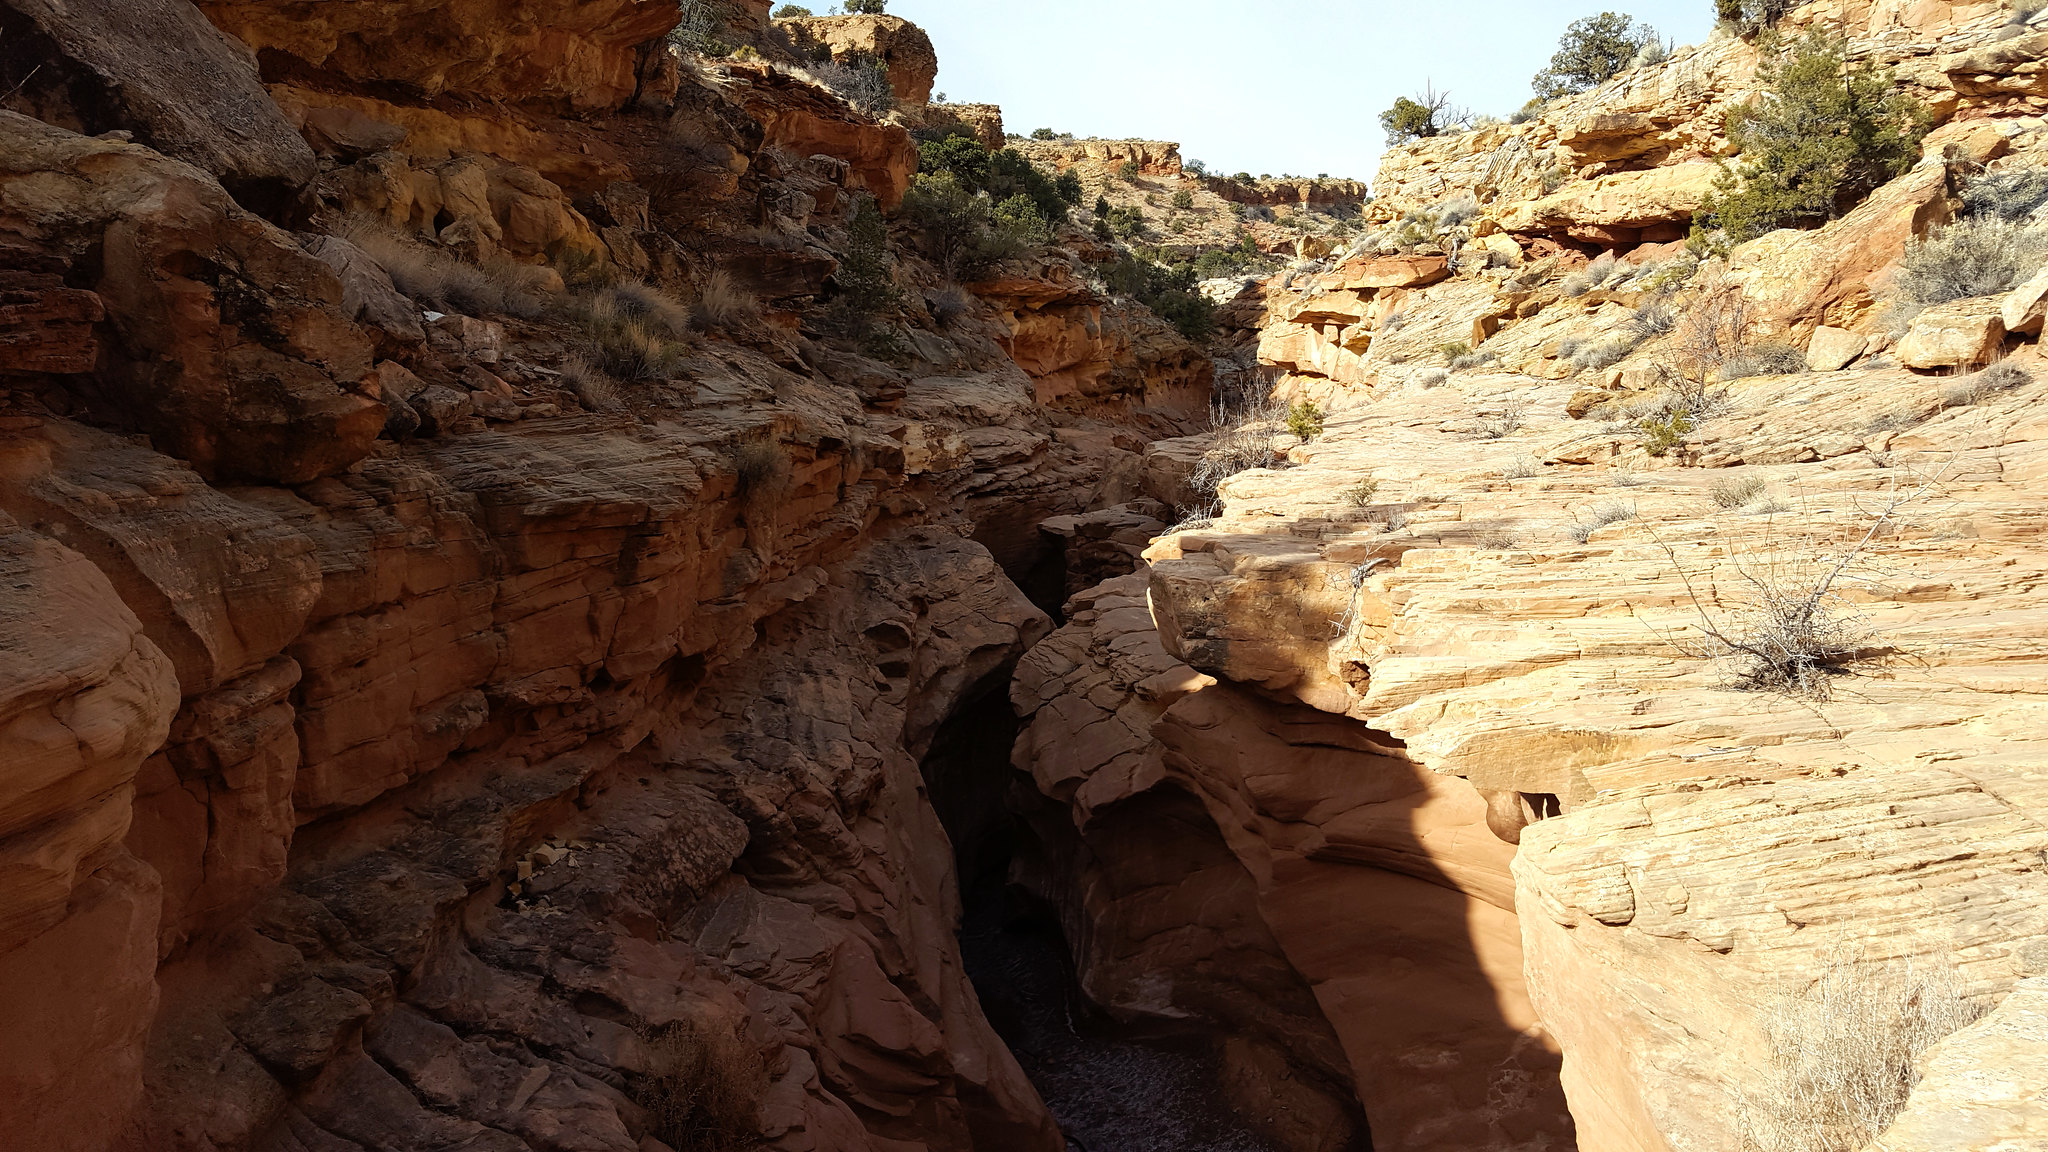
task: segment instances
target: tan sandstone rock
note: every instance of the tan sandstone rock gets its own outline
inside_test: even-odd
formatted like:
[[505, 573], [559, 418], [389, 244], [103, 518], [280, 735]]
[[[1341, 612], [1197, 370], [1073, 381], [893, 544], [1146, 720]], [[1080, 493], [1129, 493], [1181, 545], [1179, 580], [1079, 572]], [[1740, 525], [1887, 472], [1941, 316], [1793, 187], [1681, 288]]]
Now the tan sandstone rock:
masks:
[[1819, 372], [1838, 371], [1864, 354], [1869, 339], [1862, 334], [1822, 325], [1816, 328], [1807, 348], [1806, 359], [1808, 369]]
[[1916, 317], [1905, 337], [1901, 339], [1895, 351], [1901, 363], [1913, 368], [1928, 369], [1981, 366], [1996, 358], [2005, 334], [2002, 313], [2004, 297], [1984, 297], [1958, 301], [1929, 308]]
[[937, 55], [927, 34], [914, 23], [893, 15], [849, 15], [845, 16], [802, 17], [779, 21], [778, 26], [796, 33], [800, 50], [806, 42], [825, 46], [836, 61], [854, 57], [879, 60], [887, 65], [890, 83], [898, 100], [914, 106], [929, 102], [939, 65]]

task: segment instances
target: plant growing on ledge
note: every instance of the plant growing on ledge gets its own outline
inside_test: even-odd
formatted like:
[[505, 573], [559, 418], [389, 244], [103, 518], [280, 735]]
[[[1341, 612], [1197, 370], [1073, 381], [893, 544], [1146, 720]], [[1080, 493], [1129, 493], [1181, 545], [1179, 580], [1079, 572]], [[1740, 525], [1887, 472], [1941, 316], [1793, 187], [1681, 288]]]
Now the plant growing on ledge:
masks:
[[1535, 75], [1532, 85], [1540, 101], [1588, 91], [1628, 68], [1649, 46], [1659, 44], [1655, 29], [1645, 24], [1638, 24], [1628, 15], [1604, 11], [1598, 15], [1575, 20], [1568, 26], [1548, 67]]
[[1737, 244], [1780, 227], [1816, 225], [1839, 217], [1882, 184], [1904, 172], [1918, 159], [1920, 142], [1930, 123], [1927, 109], [1897, 88], [1888, 70], [1846, 61], [1842, 43], [1811, 35], [1762, 67], [1763, 93], [1755, 101], [1729, 111], [1726, 132], [1741, 154], [1740, 170], [1726, 172], [1695, 218], [1696, 236], [1718, 231]]
[[1311, 400], [1305, 398], [1290, 405], [1286, 419], [1287, 430], [1303, 443], [1311, 442], [1324, 432], [1325, 413]]
[[1380, 115], [1380, 122], [1390, 145], [1398, 145], [1418, 139], [1432, 138], [1443, 134], [1454, 126], [1458, 118], [1451, 108], [1448, 92], [1438, 92], [1431, 86], [1418, 93], [1416, 98], [1399, 97], [1393, 106]]

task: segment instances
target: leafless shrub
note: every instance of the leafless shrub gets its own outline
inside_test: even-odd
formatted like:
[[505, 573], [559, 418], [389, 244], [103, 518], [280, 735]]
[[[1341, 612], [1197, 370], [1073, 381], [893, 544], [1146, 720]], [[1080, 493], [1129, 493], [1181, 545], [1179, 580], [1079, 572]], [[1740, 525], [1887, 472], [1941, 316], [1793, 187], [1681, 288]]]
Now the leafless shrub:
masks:
[[1453, 357], [1449, 362], [1449, 370], [1454, 371], [1464, 371], [1499, 362], [1500, 358], [1496, 352], [1482, 350], [1467, 353]]
[[1478, 435], [1486, 439], [1503, 439], [1522, 427], [1529, 407], [1528, 401], [1516, 399], [1506, 402], [1497, 411], [1481, 415], [1475, 426]]
[[1586, 543], [1592, 534], [1601, 528], [1635, 519], [1638, 515], [1635, 505], [1626, 501], [1616, 499], [1601, 503], [1588, 510], [1584, 516], [1575, 515], [1573, 520], [1566, 528], [1566, 535], [1576, 543]]
[[[1979, 175], [1969, 180], [1961, 194], [1967, 214], [1977, 217], [1994, 217], [2009, 221], [2023, 221], [2048, 201], [2048, 168], [2030, 167], [2020, 169]], [[2044, 0], [2026, 0], [2026, 5], [2037, 10], [2048, 5]]]
[[974, 310], [975, 298], [963, 288], [956, 284], [946, 284], [934, 291], [928, 301], [933, 320], [941, 326], [949, 326]]
[[1674, 330], [1678, 322], [1678, 315], [1669, 305], [1661, 300], [1652, 300], [1641, 305], [1629, 322], [1633, 331], [1643, 339], [1666, 334]]
[[1947, 959], [1875, 961], [1846, 948], [1824, 958], [1819, 975], [1803, 988], [1783, 992], [1769, 1008], [1763, 1024], [1772, 1049], [1766, 1089], [1742, 1098], [1740, 1117], [1745, 1152], [1857, 1152], [1882, 1133], [1901, 1111], [1918, 1079], [1914, 1063], [1930, 1046], [1978, 1020], [1983, 1009], [1965, 997], [1960, 978]]
[[1686, 586], [1706, 647], [1701, 654], [1724, 662], [1732, 685], [1743, 690], [1766, 691], [1821, 701], [1832, 696], [1832, 679], [1858, 661], [1883, 652], [1883, 646], [1867, 627], [1864, 617], [1840, 593], [1839, 586], [1880, 535], [1893, 525], [1902, 508], [1936, 489], [1939, 476], [1910, 491], [1892, 490], [1862, 536], [1833, 554], [1823, 538], [1767, 538], [1756, 555], [1735, 557], [1735, 567], [1748, 593], [1733, 615], [1718, 616], [1706, 608], [1692, 579], [1668, 543], [1658, 540]]
[[642, 1041], [650, 1059], [647, 1071], [630, 1082], [632, 1098], [647, 1112], [651, 1134], [672, 1148], [722, 1152], [738, 1152], [759, 1143], [758, 1113], [769, 1073], [764, 1058], [737, 1031], [696, 1022], [685, 1022], [643, 1032]]
[[1418, 386], [1425, 389], [1441, 386], [1449, 379], [1449, 372], [1446, 368], [1426, 368], [1415, 375], [1415, 379]]
[[1748, 340], [1752, 326], [1747, 303], [1739, 285], [1722, 283], [1707, 286], [1694, 301], [1674, 330], [1673, 347], [1681, 376], [1696, 381], [1704, 379], [1742, 349]]
[[1521, 534], [1519, 526], [1511, 524], [1499, 524], [1487, 528], [1478, 537], [1478, 547], [1484, 550], [1497, 551], [1508, 551], [1519, 547], [1521, 540]]
[[700, 292], [691, 314], [692, 326], [701, 331], [732, 331], [746, 327], [760, 318], [761, 308], [758, 298], [740, 287], [728, 273], [721, 269], [711, 275]]
[[1283, 406], [1268, 402], [1250, 405], [1239, 412], [1221, 417], [1212, 443], [1189, 477], [1188, 484], [1191, 490], [1203, 497], [1214, 498], [1221, 482], [1245, 470], [1274, 467], [1281, 459], [1272, 446], [1274, 439], [1286, 429], [1287, 409]]
[[1765, 482], [1758, 476], [1734, 476], [1715, 482], [1710, 489], [1710, 496], [1717, 507], [1724, 509], [1735, 509], [1749, 505], [1765, 492]]
[[1615, 461], [1608, 473], [1609, 482], [1616, 487], [1630, 488], [1640, 485], [1643, 481], [1640, 473], [1631, 459], [1624, 457]]
[[1541, 474], [1542, 464], [1535, 456], [1525, 454], [1517, 457], [1504, 466], [1502, 472], [1503, 478], [1511, 480], [1531, 478]]

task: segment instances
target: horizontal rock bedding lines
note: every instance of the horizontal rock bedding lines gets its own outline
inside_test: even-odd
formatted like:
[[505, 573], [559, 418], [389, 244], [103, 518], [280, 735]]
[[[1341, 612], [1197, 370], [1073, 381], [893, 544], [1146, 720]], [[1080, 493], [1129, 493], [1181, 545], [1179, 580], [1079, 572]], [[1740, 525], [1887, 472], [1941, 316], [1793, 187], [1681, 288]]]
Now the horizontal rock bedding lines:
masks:
[[[877, 359], [814, 324], [851, 208], [864, 193], [893, 207], [916, 164], [907, 128], [866, 117], [775, 61], [707, 63], [660, 44], [673, 4], [370, 4], [314, 15], [262, 2], [172, 6], [193, 73], [132, 67], [134, 27], [97, 33], [47, 4], [2, 5], [8, 89], [22, 44], [45, 54], [0, 114], [0, 323], [9, 357], [0, 391], [0, 508], [10, 580], [0, 599], [0, 720], [13, 773], [0, 788], [0, 965], [11, 1028], [0, 1044], [0, 1143], [55, 1151], [445, 1148], [655, 1151], [726, 1139], [789, 1149], [1054, 1148], [1052, 1120], [982, 1015], [958, 962], [951, 852], [924, 796], [917, 760], [946, 716], [994, 687], [1050, 622], [1010, 582], [1055, 551], [1037, 525], [1132, 500], [1146, 436], [1187, 431], [1207, 406], [1209, 360], [1155, 317], [1092, 291], [1052, 258], [932, 319], [939, 277], [899, 243], [906, 349]], [[671, 330], [662, 370], [592, 382], [588, 300], [606, 280], [645, 281], [626, 307], [684, 310], [724, 274], [735, 315]], [[766, 4], [748, 4], [729, 31], [773, 49]]]

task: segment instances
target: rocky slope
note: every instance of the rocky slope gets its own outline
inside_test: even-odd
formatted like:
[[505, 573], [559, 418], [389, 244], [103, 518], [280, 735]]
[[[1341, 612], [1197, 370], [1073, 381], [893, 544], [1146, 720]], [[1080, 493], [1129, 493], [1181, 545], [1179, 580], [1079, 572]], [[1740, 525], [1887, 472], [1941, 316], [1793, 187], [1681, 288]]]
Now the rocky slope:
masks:
[[[1014, 875], [1061, 911], [1090, 995], [1126, 1018], [1227, 1021], [1231, 1071], [1284, 1147], [1341, 1149], [1362, 1120], [1376, 1149], [1720, 1149], [1771, 1144], [1807, 1056], [1853, 1065], [1863, 1036], [1815, 999], [1837, 986], [1872, 1012], [1922, 1013], [1938, 1035], [1990, 1015], [1920, 1056], [1918, 1090], [1875, 1149], [2020, 1147], [2041, 1136], [2038, 983], [2048, 935], [2040, 686], [2048, 625], [2038, 557], [2047, 365], [2035, 348], [2036, 285], [1889, 320], [1890, 273], [1909, 241], [1958, 216], [1957, 174], [2040, 166], [2039, 34], [1993, 4], [1802, 6], [1790, 24], [1847, 31], [1851, 52], [1895, 64], [1936, 116], [1920, 163], [1824, 229], [1776, 232], [1706, 260], [1679, 242], [1728, 149], [1720, 112], [1755, 92], [1756, 45], [1725, 37], [1551, 106], [1541, 117], [1393, 150], [1368, 213], [1377, 231], [1248, 291], [1275, 396], [1319, 404], [1327, 426], [1305, 443], [1272, 418], [1231, 438], [1158, 442], [1146, 452], [1152, 491], [1191, 516], [1149, 546], [1147, 570], [1076, 595], [1066, 624], [1025, 658], [1014, 683], [1031, 842]], [[1772, 692], [1727, 642], [1812, 595], [1847, 637], [1824, 681]], [[1735, 343], [1790, 345], [1792, 364], [1700, 380], [1689, 334], [1717, 322]], [[1689, 424], [1647, 430], [1688, 385], [1711, 397]], [[1204, 457], [1224, 478], [1212, 504], [1188, 479]]]
[[[0, 3], [0, 451], [1, 717], [8, 774], [0, 789], [0, 1145], [41, 1150], [258, 1149], [1059, 1148], [1054, 1122], [983, 1015], [958, 959], [953, 858], [919, 768], [943, 721], [995, 687], [1052, 623], [1011, 581], [1061, 557], [1037, 523], [1133, 498], [1146, 437], [1192, 430], [1207, 407], [1208, 360], [1154, 317], [1119, 311], [1052, 258], [933, 316], [946, 285], [901, 242], [887, 342], [862, 344], [826, 318], [856, 198], [899, 201], [917, 161], [911, 136], [774, 62], [707, 62], [664, 44], [672, 3], [353, 4], [332, 12], [267, 1], [110, 7]], [[763, 4], [737, 30], [774, 41]]]

